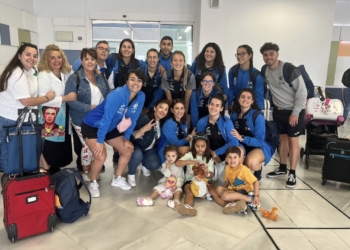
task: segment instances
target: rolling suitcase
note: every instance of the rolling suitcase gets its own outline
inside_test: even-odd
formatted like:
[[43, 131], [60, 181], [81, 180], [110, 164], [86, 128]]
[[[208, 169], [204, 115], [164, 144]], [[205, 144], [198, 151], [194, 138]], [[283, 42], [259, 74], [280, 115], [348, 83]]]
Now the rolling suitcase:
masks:
[[349, 183], [350, 185], [350, 141], [346, 139], [334, 138], [328, 138], [326, 144], [323, 168], [322, 169], [322, 185], [326, 184], [327, 180], [331, 180], [340, 182]]
[[24, 173], [23, 168], [23, 163], [26, 159], [23, 158], [22, 135], [23, 134], [19, 133], [19, 150], [20, 174], [3, 175], [1, 179], [4, 210], [4, 217], [3, 222], [8, 235], [9, 240], [13, 243], [18, 240], [46, 232], [54, 230], [56, 224], [55, 203], [55, 186], [49, 174], [39, 172], [39, 159], [35, 162], [31, 163], [36, 166], [36, 172]]

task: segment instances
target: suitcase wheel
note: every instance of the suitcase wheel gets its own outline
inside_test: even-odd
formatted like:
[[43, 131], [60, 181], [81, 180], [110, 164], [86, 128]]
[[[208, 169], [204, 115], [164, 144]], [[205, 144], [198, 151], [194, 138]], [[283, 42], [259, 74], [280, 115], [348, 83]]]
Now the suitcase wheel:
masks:
[[300, 159], [302, 159], [305, 153], [305, 149], [302, 147], [300, 150]]
[[16, 237], [12, 236], [11, 241], [11, 243], [15, 243], [15, 238]]
[[328, 179], [323, 178], [321, 184], [324, 185], [326, 184], [327, 180]]

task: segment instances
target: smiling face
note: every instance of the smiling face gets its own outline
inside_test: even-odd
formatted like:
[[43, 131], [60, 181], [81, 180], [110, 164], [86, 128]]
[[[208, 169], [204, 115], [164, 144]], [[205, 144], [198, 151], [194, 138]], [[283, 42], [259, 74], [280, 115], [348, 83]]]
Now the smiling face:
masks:
[[122, 45], [121, 46], [121, 53], [124, 58], [130, 58], [134, 52], [134, 48], [133, 48], [131, 43], [128, 41], [124, 41]]
[[109, 51], [110, 49], [108, 44], [102, 42], [100, 43], [96, 46], [97, 59], [102, 60], [100, 61], [104, 61], [108, 58], [109, 54]]
[[90, 71], [94, 71], [96, 67], [97, 61], [96, 63], [96, 59], [91, 56], [90, 54], [86, 53], [86, 54], [82, 61], [82, 66], [84, 69], [85, 70]]
[[36, 65], [38, 58], [38, 53], [36, 49], [31, 47], [27, 46], [22, 53], [18, 55], [18, 58], [22, 64], [24, 69], [27, 71], [28, 71]]
[[215, 84], [215, 82], [213, 78], [209, 75], [205, 76], [201, 82], [202, 89], [206, 92], [211, 92]]
[[176, 162], [177, 158], [177, 152], [175, 151], [170, 151], [166, 152], [165, 156], [166, 160], [169, 164], [174, 164]]
[[213, 47], [207, 47], [205, 51], [204, 55], [206, 62], [210, 62], [208, 63], [214, 62], [214, 61], [216, 57], [216, 52]]
[[169, 109], [169, 105], [166, 103], [159, 103], [158, 105], [154, 107], [154, 115], [156, 120], [158, 121], [164, 118], [168, 113]]
[[242, 47], [239, 47], [237, 50], [237, 55], [236, 53], [237, 60], [240, 65], [249, 64], [250, 59], [252, 58], [252, 54], [248, 54], [246, 48]]
[[173, 45], [171, 40], [162, 40], [160, 44], [160, 49], [162, 56], [166, 58], [169, 57], [169, 56], [173, 49]]
[[133, 73], [131, 73], [126, 83], [131, 93], [137, 94], [141, 89], [142, 88], [143, 80], [137, 77], [137, 75]]
[[250, 108], [254, 102], [254, 100], [252, 94], [248, 92], [244, 91], [245, 92], [242, 92], [238, 99], [239, 104], [241, 107], [242, 108]]
[[267, 50], [263, 52], [263, 59], [266, 64], [271, 68], [273, 69], [277, 68], [279, 63], [278, 60], [279, 53], [277, 51], [273, 50]]
[[240, 163], [240, 158], [238, 154], [236, 153], [229, 153], [226, 157], [226, 159], [225, 159], [229, 166], [233, 168], [238, 166]]
[[48, 61], [48, 65], [51, 71], [60, 71], [60, 70], [62, 66], [62, 56], [60, 51], [53, 51], [53, 50], [49, 52]]
[[223, 104], [221, 100], [216, 98], [212, 98], [210, 102], [208, 107], [209, 111], [209, 113], [211, 116], [215, 116], [220, 115], [220, 112], [224, 109]]
[[154, 68], [157, 67], [158, 62], [159, 60], [158, 53], [154, 51], [149, 51], [147, 54], [147, 61], [148, 65], [150, 68]]
[[182, 71], [184, 67], [185, 63], [185, 59], [183, 55], [179, 54], [173, 54], [172, 60], [171, 63], [175, 71]]
[[180, 101], [178, 104], [177, 102], [171, 110], [171, 111], [174, 115], [174, 118], [178, 121], [180, 121], [183, 116], [184, 116], [185, 112], [185, 107], [182, 102], [181, 104]]

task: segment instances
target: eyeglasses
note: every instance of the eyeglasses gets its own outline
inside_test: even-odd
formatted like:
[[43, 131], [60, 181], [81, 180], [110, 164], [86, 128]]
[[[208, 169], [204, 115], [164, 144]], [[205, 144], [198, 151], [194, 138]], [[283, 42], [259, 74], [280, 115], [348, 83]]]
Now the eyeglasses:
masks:
[[214, 83], [214, 81], [212, 80], [202, 80], [203, 84], [210, 85]]
[[96, 48], [102, 51], [109, 52], [110, 52], [110, 49], [101, 47], [100, 46]]
[[248, 53], [238, 53], [234, 55], [236, 56], [234, 57], [243, 57]]

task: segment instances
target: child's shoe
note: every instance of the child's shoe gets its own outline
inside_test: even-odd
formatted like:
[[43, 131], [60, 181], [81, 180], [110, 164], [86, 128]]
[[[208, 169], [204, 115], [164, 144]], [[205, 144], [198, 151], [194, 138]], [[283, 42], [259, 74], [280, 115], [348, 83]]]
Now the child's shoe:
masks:
[[242, 212], [246, 214], [247, 205], [245, 201], [241, 200], [240, 201], [229, 203], [223, 208], [223, 213], [225, 214], [238, 213]]
[[153, 200], [149, 197], [139, 197], [141, 198], [137, 198], [136, 202], [138, 206], [153, 206], [154, 204], [154, 200]]
[[191, 216], [191, 217], [196, 215], [197, 214], [197, 210], [190, 206], [191, 205], [185, 204], [179, 204], [175, 206], [175, 210], [182, 215], [184, 215]]
[[211, 201], [213, 200], [210, 194], [206, 194], [206, 200]]
[[251, 202], [246, 203], [252, 208], [252, 209], [256, 211], [260, 206], [260, 204], [254, 204], [254, 192], [249, 192], [248, 194], [249, 195], [247, 196], [251, 198]]
[[181, 203], [177, 200], [168, 200], [167, 205], [168, 207], [174, 210], [175, 210], [176, 205], [180, 204]]

